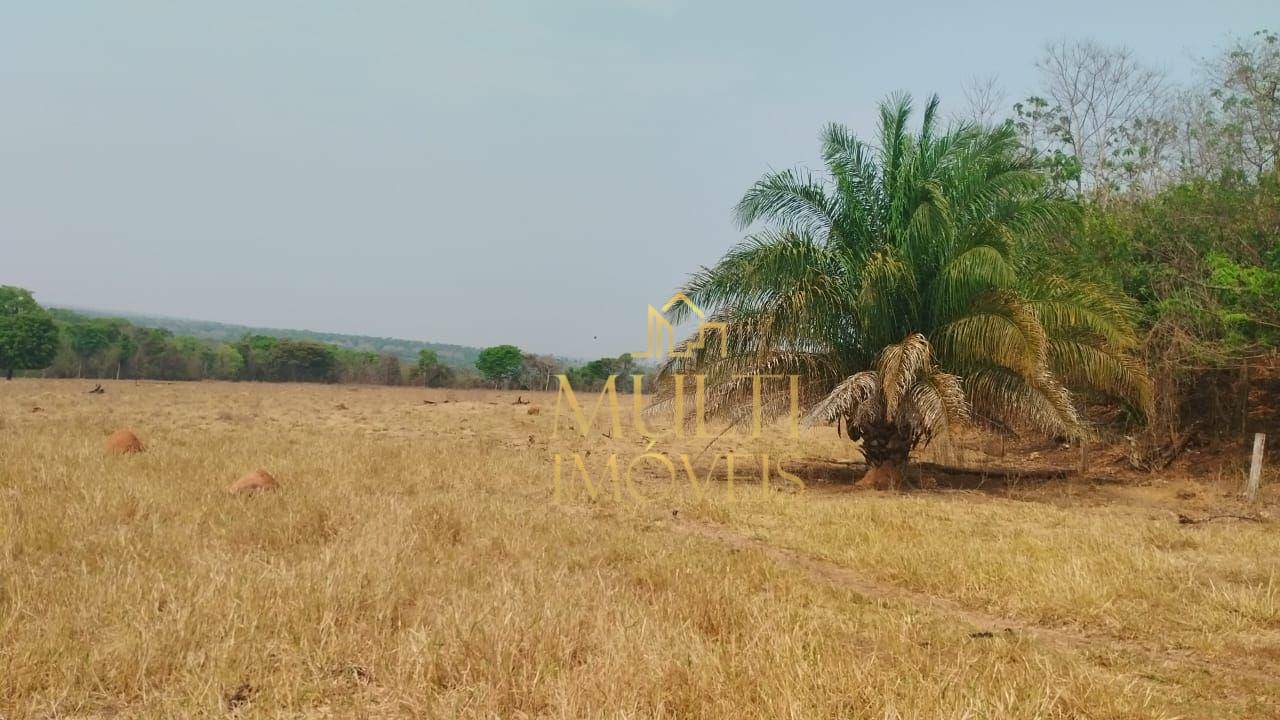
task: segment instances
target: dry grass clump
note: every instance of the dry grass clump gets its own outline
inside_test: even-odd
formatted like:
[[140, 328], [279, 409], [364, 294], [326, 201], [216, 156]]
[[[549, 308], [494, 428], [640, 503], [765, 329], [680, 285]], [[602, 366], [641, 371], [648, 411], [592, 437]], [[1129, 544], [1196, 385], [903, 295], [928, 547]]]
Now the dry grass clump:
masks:
[[[423, 390], [228, 384], [112, 384], [102, 404], [83, 405], [71, 383], [16, 381], [0, 385], [0, 569], [0, 717], [237, 717], [1058, 718], [1274, 717], [1279, 690], [1256, 677], [1277, 669], [1275, 614], [1263, 588], [1272, 565], [1248, 546], [1272, 552], [1267, 536], [1235, 528], [1197, 528], [1183, 542], [1156, 519], [1109, 509], [1068, 509], [962, 495], [907, 496], [810, 490], [764, 494], [745, 484], [731, 496], [720, 486], [697, 498], [667, 483], [643, 480], [644, 504], [552, 498], [550, 414], [511, 416], [508, 397], [437, 391], [449, 404], [422, 405]], [[1068, 630], [1080, 643], [1047, 642], [1028, 632], [984, 634], [966, 619], [926, 605], [880, 599], [759, 549], [687, 532], [687, 522], [708, 523], [854, 568], [872, 581], [945, 595], [968, 607]], [[112, 462], [95, 447], [103, 425], [126, 420], [149, 437], [150, 450], [129, 463]], [[227, 502], [224, 478], [260, 464], [289, 479], [287, 492], [262, 493], [251, 502]], [[246, 392], [263, 399], [242, 427], [217, 420], [219, 410], [244, 407]], [[1257, 658], [1251, 667], [1224, 642], [1190, 642], [1197, 635], [1247, 639]], [[637, 444], [634, 439], [578, 439], [593, 457]], [[1195, 572], [1209, 573], [1216, 590], [1183, 594]], [[1183, 662], [1178, 652], [1224, 663], [1216, 673]], [[827, 440], [804, 438], [800, 452], [819, 452]], [[21, 413], [37, 394], [48, 413]], [[1130, 604], [1143, 602], [1154, 608], [1148, 622]]]

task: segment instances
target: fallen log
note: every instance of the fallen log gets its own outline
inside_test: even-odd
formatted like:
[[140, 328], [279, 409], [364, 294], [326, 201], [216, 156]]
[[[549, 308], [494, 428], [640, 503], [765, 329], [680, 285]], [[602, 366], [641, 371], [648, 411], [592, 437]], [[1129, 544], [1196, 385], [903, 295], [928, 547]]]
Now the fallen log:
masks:
[[1260, 523], [1264, 520], [1260, 517], [1229, 514], [1224, 514], [1212, 515], [1201, 518], [1195, 518], [1179, 513], [1177, 517], [1179, 524], [1198, 524], [1220, 519], [1233, 519]]
[[[1078, 474], [1075, 470], [1057, 467], [1041, 468], [975, 467], [954, 466], [930, 462], [912, 462], [906, 468], [952, 476], [983, 476], [997, 478], [1054, 479], [1064, 479]], [[799, 458], [792, 463], [827, 464], [855, 469], [865, 469], [869, 467], [864, 461], [846, 461], [818, 458]], [[1101, 480], [1105, 478], [1089, 478]]]
[[1062, 479], [1078, 475], [1076, 471], [1072, 469], [1055, 467], [1037, 468], [982, 467], [978, 468], [944, 465], [930, 462], [920, 462], [913, 465], [916, 469], [947, 475], [980, 476], [996, 478], [1016, 478], [1033, 480]]

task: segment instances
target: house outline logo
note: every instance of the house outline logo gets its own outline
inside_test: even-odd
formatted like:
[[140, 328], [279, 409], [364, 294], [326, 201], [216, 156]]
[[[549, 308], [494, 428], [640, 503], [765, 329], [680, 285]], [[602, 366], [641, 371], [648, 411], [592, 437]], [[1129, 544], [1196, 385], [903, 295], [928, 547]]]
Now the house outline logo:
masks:
[[[720, 357], [727, 357], [728, 323], [706, 320], [705, 313], [691, 299], [682, 292], [677, 292], [669, 298], [660, 311], [651, 304], [647, 308], [646, 323], [647, 348], [643, 352], [632, 353], [636, 357], [659, 359], [665, 356], [678, 358], [693, 357], [695, 351], [705, 347], [709, 330], [718, 330]], [[675, 328], [665, 314], [678, 304], [684, 304], [699, 320], [697, 339], [687, 342], [683, 350], [677, 349], [679, 343], [675, 335]]]

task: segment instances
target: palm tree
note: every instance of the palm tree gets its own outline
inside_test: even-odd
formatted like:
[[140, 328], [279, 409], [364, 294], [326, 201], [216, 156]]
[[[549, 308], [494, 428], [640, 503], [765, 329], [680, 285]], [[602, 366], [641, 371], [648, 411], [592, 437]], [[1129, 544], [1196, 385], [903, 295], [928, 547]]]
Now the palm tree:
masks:
[[[694, 274], [681, 291], [730, 329], [722, 338], [716, 330], [700, 349], [686, 340], [689, 357], [669, 360], [663, 371], [706, 374], [709, 412], [740, 416], [750, 406], [752, 373], [801, 375], [801, 398], [812, 420], [845, 422], [850, 439], [861, 441], [870, 470], [863, 482], [896, 484], [911, 450], [948, 436], [954, 424], [968, 420], [1074, 438], [1089, 433], [1070, 391], [1075, 388], [1122, 399], [1141, 410], [1149, 406], [1149, 381], [1136, 357], [1131, 302], [1105, 289], [1035, 274], [1026, 245], [1073, 215], [1073, 206], [1050, 196], [1035, 160], [1023, 152], [1011, 125], [992, 128], [963, 124], [939, 130], [937, 97], [929, 99], [918, 134], [908, 131], [911, 99], [900, 95], [880, 105], [879, 144], [867, 145], [841, 125], [828, 125], [821, 136], [826, 178], [799, 169], [768, 173], [747, 191], [735, 210], [741, 227], [762, 226], [712, 266]], [[782, 412], [786, 399], [766, 403], [766, 410]], [[677, 305], [676, 318], [685, 319], [688, 309]]]

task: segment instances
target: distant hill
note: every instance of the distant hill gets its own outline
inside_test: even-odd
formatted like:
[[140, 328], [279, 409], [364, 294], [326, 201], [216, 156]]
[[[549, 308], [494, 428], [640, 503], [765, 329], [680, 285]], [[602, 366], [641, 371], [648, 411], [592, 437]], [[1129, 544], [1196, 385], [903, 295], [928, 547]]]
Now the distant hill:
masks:
[[246, 333], [267, 335], [284, 338], [319, 341], [354, 350], [393, 354], [407, 361], [416, 362], [419, 349], [430, 349], [436, 351], [442, 363], [460, 368], [472, 368], [481, 349], [476, 347], [384, 337], [365, 336], [291, 329], [267, 328], [161, 316], [70, 307], [60, 308], [92, 317], [123, 318], [139, 326], [166, 329], [177, 335], [187, 335], [207, 340], [230, 342], [237, 340]]

